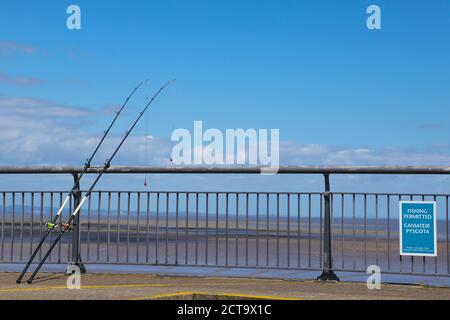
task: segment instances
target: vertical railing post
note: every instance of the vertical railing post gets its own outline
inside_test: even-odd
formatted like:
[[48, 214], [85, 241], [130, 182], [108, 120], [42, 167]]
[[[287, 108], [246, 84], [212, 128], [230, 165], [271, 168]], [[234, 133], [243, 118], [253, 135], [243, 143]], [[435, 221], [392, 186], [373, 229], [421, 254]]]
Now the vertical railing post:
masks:
[[[85, 267], [81, 260], [80, 235], [80, 223], [81, 209], [75, 217], [72, 223], [72, 254], [71, 258], [72, 264], [80, 268], [81, 273], [86, 273]], [[77, 208], [81, 201], [82, 195], [80, 190], [80, 186], [78, 180], [78, 174], [73, 172], [74, 186], [73, 194], [74, 202], [74, 208]]]
[[332, 255], [332, 240], [331, 201], [330, 185], [329, 178], [329, 173], [324, 174], [325, 185], [324, 200], [324, 217], [323, 230], [319, 230], [323, 233], [323, 252], [324, 260], [323, 264], [322, 273], [317, 279], [323, 281], [339, 281], [339, 279], [333, 270]]

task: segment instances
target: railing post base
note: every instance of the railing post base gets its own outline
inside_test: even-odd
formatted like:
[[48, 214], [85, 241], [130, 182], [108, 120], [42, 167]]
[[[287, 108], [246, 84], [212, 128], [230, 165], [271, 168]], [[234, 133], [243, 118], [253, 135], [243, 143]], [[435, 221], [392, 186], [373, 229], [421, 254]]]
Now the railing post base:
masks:
[[81, 274], [86, 274], [87, 272], [87, 270], [85, 266], [81, 260], [82, 259], [78, 258], [77, 262], [70, 264], [70, 266], [75, 266], [79, 269]]
[[332, 281], [339, 282], [340, 280], [338, 276], [332, 270], [330, 271], [323, 271], [322, 274], [315, 280], [324, 281]]

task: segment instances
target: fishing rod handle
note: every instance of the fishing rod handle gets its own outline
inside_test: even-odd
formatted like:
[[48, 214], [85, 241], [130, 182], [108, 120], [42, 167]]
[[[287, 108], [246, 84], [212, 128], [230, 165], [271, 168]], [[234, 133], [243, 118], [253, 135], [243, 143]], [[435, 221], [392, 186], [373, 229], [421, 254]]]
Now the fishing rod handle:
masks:
[[48, 250], [36, 268], [33, 273], [27, 281], [28, 284], [31, 284], [33, 281], [35, 277], [51, 253], [53, 249], [62, 237], [64, 233], [64, 231], [61, 231], [57, 237], [53, 242]]
[[35, 249], [33, 253], [29, 259], [27, 263], [19, 276], [16, 281], [17, 284], [21, 283], [23, 278], [34, 259], [45, 241], [49, 233], [47, 232], [45, 232], [39, 243]]

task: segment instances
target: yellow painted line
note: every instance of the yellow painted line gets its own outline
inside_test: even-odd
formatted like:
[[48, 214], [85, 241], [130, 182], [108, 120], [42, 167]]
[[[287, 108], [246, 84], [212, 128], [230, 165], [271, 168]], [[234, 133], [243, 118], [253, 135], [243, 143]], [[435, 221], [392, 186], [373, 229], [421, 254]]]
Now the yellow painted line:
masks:
[[142, 300], [153, 299], [170, 297], [182, 295], [191, 295], [197, 293], [195, 292], [185, 291], [187, 292], [179, 292], [168, 294], [163, 294], [150, 296], [146, 296], [142, 297], [128, 299], [131, 300]]
[[186, 291], [182, 291], [184, 292], [179, 292], [167, 294], [163, 294], [143, 297], [129, 299], [132, 300], [145, 300], [150, 299], [167, 298], [185, 295], [206, 295], [219, 296], [234, 297], [247, 298], [255, 299], [278, 300], [305, 300], [301, 298], [291, 297], [287, 297], [272, 295], [253, 295], [237, 293], [220, 293], [202, 292]]
[[[99, 289], [120, 288], [127, 288], [150, 287], [160, 287], [175, 286], [175, 284], [125, 284], [123, 285], [99, 285], [81, 286], [81, 289]], [[0, 289], [0, 292], [23, 292], [38, 291], [53, 290], [68, 289], [67, 286], [52, 286], [48, 287], [38, 287], [22, 288]]]
[[256, 295], [238, 294], [223, 294], [221, 295], [228, 296], [236, 296], [246, 298], [250, 298], [274, 300], [303, 300], [305, 299], [293, 297], [288, 297], [272, 295]]

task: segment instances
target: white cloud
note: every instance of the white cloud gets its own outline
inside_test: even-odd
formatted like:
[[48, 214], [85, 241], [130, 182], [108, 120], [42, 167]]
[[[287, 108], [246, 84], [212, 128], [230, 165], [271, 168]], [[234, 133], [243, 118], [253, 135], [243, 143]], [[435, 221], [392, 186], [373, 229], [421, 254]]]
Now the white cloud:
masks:
[[[0, 155], [0, 165], [81, 165], [94, 149], [102, 135], [101, 131], [91, 130], [92, 123], [86, 121], [92, 113], [80, 107], [68, 106], [44, 100], [22, 97], [10, 97], [0, 96], [0, 144], [2, 148]], [[315, 144], [302, 144], [291, 142], [280, 142], [280, 165], [319, 165], [328, 166], [351, 165], [442, 165], [450, 163], [450, 146], [442, 146], [434, 148], [414, 149], [386, 147], [381, 149], [340, 147]], [[171, 141], [158, 138], [150, 134], [131, 135], [112, 164], [118, 165], [170, 165]], [[96, 163], [101, 165], [118, 144], [123, 136], [111, 134], [100, 151]]]
[[[92, 133], [89, 127], [91, 112], [83, 108], [64, 105], [44, 100], [21, 97], [0, 97], [0, 144], [2, 148], [0, 155], [0, 165], [6, 166], [17, 165], [81, 165], [92, 152], [101, 137], [102, 132]], [[150, 139], [143, 136], [130, 136], [123, 148], [118, 154], [117, 161], [127, 164], [145, 165], [145, 140], [147, 140], [149, 163], [169, 163], [170, 145], [154, 137]], [[101, 165], [119, 143], [122, 136], [111, 134], [100, 150], [96, 162]]]
[[117, 104], [107, 104], [100, 107], [100, 112], [106, 116], [115, 115], [118, 110], [120, 109], [121, 105]]
[[21, 52], [27, 54], [32, 54], [36, 52], [37, 48], [33, 46], [29, 45], [21, 44], [16, 42], [10, 41], [0, 41], [0, 54], [7, 53], [15, 51]]
[[300, 144], [289, 142], [281, 143], [280, 150], [281, 163], [287, 165], [326, 165], [330, 166], [347, 165], [445, 165], [450, 163], [450, 148], [433, 148], [415, 149], [395, 147], [387, 147], [379, 149], [363, 148], [350, 148], [310, 144]]
[[[66, 106], [48, 101], [21, 97], [0, 97], [0, 144], [2, 148], [0, 155], [0, 166], [23, 166], [58, 165], [81, 166], [94, 149], [103, 133], [96, 124], [94, 131], [91, 122], [82, 122], [91, 115], [86, 109], [72, 106]], [[293, 142], [280, 142], [280, 165], [319, 165], [328, 166], [351, 165], [442, 165], [450, 163], [450, 145], [445, 145], [421, 149], [393, 148], [372, 149], [368, 148], [351, 148], [312, 144], [301, 144]], [[214, 176], [152, 175], [149, 179], [152, 188], [198, 190], [259, 190], [274, 191], [322, 190], [323, 186], [320, 176], [306, 177], [275, 176], [263, 181], [261, 177], [245, 175]], [[112, 163], [118, 165], [141, 166], [145, 165], [160, 166], [170, 166], [171, 141], [156, 137], [150, 132], [146, 136], [141, 132], [137, 135], [131, 135]], [[405, 177], [388, 177], [390, 178], [354, 176], [333, 176], [333, 190], [351, 190], [405, 192], [419, 191], [419, 185], [429, 192], [445, 192], [444, 188], [448, 185], [448, 180], [433, 180], [429, 177], [424, 177], [421, 183], [413, 183]], [[54, 188], [68, 188], [71, 182], [70, 177], [63, 181], [53, 175], [48, 181], [40, 175], [26, 178], [6, 177], [0, 183], [7, 189], [21, 189], [30, 185], [40, 189], [50, 185]], [[114, 175], [103, 178], [98, 188], [113, 186], [117, 189], [142, 188], [143, 177], [139, 175], [130, 176]], [[92, 164], [101, 166], [116, 147], [122, 138], [121, 134], [109, 135]], [[113, 116], [103, 116], [102, 126], [107, 124]], [[85, 186], [89, 185], [90, 178], [84, 182]]]
[[43, 83], [43, 80], [31, 77], [19, 76], [14, 76], [3, 73], [0, 72], [0, 83], [3, 84], [11, 85], [26, 86], [35, 86], [39, 85]]
[[63, 105], [45, 100], [24, 97], [0, 96], [0, 113], [7, 117], [21, 116], [28, 117], [38, 117], [42, 118], [55, 117], [72, 117], [70, 118], [89, 115], [91, 112], [83, 108]]

